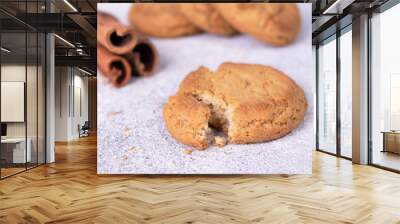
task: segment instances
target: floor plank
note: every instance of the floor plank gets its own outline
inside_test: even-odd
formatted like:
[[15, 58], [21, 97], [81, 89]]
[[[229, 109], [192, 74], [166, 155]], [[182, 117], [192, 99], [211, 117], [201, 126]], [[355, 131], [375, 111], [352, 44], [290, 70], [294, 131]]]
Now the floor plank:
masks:
[[207, 176], [201, 175], [171, 176], [131, 176], [127, 175], [101, 176], [96, 175], [96, 137], [90, 137], [68, 143], [58, 143], [56, 147], [56, 163], [39, 167], [21, 174], [0, 181], [0, 223], [180, 223], [400, 223], [400, 175], [368, 166], [354, 165], [349, 161], [318, 152], [313, 155], [313, 175], [241, 175]]

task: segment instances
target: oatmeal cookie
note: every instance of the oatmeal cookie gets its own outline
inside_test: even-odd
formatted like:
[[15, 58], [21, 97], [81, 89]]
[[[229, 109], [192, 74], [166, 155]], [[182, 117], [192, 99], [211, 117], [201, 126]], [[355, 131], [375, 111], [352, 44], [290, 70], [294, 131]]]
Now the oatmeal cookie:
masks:
[[[176, 95], [169, 98], [168, 102], [164, 105], [163, 116], [168, 130], [173, 137], [184, 144], [192, 146], [198, 149], [204, 149], [213, 144], [218, 145], [221, 141], [220, 136], [222, 132], [228, 143], [241, 144], [263, 142], [283, 137], [301, 124], [307, 110], [307, 102], [303, 91], [290, 77], [271, 67], [260, 65], [251, 64], [223, 63], [214, 73], [203, 66], [189, 74], [182, 82]], [[218, 142], [215, 142], [216, 136], [218, 136]]]

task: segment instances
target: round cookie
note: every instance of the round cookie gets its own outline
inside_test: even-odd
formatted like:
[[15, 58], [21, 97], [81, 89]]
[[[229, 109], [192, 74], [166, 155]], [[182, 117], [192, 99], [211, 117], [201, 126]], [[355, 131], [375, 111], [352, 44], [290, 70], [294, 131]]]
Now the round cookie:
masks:
[[130, 22], [134, 27], [137, 30], [142, 33], [146, 34], [150, 36], [166, 38], [183, 36], [195, 34], [201, 32], [201, 30], [191, 23], [180, 11], [179, 6], [181, 4], [173, 3], [135, 3], [131, 8], [129, 18]]
[[300, 125], [304, 118], [307, 108], [307, 102], [303, 90], [291, 79], [281, 72], [273, 68], [261, 65], [229, 63], [223, 63], [214, 73], [203, 66], [189, 74], [182, 82], [176, 95], [169, 98], [168, 102], [164, 105], [163, 116], [168, 130], [173, 137], [182, 143], [202, 150], [213, 144], [217, 144], [222, 132], [230, 143], [242, 144], [268, 141], [279, 138], [287, 134]]
[[181, 11], [186, 17], [189, 20], [195, 25], [201, 29], [210, 33], [226, 36], [230, 36], [236, 34], [237, 32], [230, 24], [226, 22], [224, 18], [223, 18], [215, 7], [215, 4], [209, 3], [187, 3], [185, 4], [181, 4]]
[[301, 19], [299, 11], [296, 4], [290, 3], [233, 3], [231, 4], [217, 4], [216, 6], [221, 15], [225, 18], [226, 21], [239, 31], [253, 36], [258, 40], [278, 46], [286, 45], [294, 41], [300, 31]]

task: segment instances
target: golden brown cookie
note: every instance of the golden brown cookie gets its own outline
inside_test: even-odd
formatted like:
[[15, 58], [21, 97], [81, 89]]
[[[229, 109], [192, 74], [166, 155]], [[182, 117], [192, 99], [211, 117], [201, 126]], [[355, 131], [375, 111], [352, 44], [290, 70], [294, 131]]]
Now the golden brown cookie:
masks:
[[213, 144], [218, 145], [221, 140], [221, 133], [231, 143], [240, 144], [262, 142], [279, 138], [287, 134], [298, 126], [303, 121], [307, 108], [307, 102], [303, 90], [291, 79], [281, 72], [273, 68], [261, 65], [229, 63], [222, 63], [216, 72], [209, 71], [206, 67], [201, 67], [187, 76], [182, 82], [176, 95], [169, 98], [164, 107], [163, 116], [168, 130], [173, 137], [184, 144], [200, 149], [204, 149]]
[[229, 3], [231, 4], [222, 3], [217, 5], [217, 8], [226, 21], [239, 31], [253, 36], [261, 41], [275, 45], [280, 46], [288, 44], [294, 41], [300, 31], [301, 19], [299, 11], [296, 4], [292, 3]]
[[186, 17], [190, 21], [195, 25], [201, 29], [210, 33], [226, 36], [230, 36], [236, 34], [237, 32], [230, 24], [226, 22], [224, 18], [223, 18], [215, 7], [215, 4], [211, 3], [186, 3], [181, 5], [181, 11]]
[[135, 3], [131, 8], [129, 19], [134, 28], [140, 32], [151, 36], [158, 37], [168, 38], [169, 37], [176, 37], [194, 34], [201, 32], [201, 30], [199, 29], [188, 20], [186, 18], [180, 11], [179, 6], [181, 4], [173, 3]]

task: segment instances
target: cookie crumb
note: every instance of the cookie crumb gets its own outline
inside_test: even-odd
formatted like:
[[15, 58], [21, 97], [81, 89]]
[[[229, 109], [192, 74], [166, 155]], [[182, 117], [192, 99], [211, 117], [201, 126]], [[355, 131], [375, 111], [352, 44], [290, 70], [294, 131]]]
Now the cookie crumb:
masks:
[[137, 149], [133, 146], [129, 147], [127, 151], [130, 152], [132, 152], [136, 150]]
[[112, 111], [107, 113], [107, 117], [110, 118], [115, 116], [121, 114], [121, 111]]
[[124, 129], [124, 135], [123, 133], [124, 137], [125, 138], [126, 138], [130, 136], [131, 134], [131, 129], [127, 128]]
[[126, 156], [125, 154], [123, 157], [123, 160], [127, 160], [128, 158], [127, 154]]
[[185, 152], [184, 153], [188, 155], [192, 154], [193, 150], [191, 149], [187, 149], [183, 151]]
[[226, 138], [219, 136], [215, 136], [214, 139], [214, 145], [218, 147], [222, 147], [226, 145], [227, 141]]

